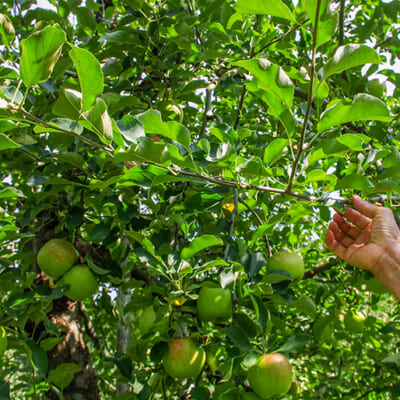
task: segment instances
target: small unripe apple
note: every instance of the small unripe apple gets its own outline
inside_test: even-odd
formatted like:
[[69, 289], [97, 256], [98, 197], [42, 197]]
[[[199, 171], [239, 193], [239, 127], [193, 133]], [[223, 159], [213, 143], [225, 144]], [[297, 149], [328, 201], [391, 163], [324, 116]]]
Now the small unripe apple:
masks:
[[183, 338], [172, 340], [169, 344], [168, 349], [163, 358], [163, 366], [168, 375], [173, 378], [180, 379], [196, 378], [200, 373], [205, 363], [206, 358], [206, 354], [203, 348], [202, 348], [191, 338]]
[[215, 283], [213, 282], [207, 282], [200, 290], [198, 299], [197, 300], [197, 311], [200, 319], [206, 322], [223, 321], [229, 319], [232, 314], [232, 292], [228, 289], [224, 289]]
[[63, 239], [51, 239], [38, 251], [37, 260], [38, 264], [41, 270], [52, 279], [57, 279], [61, 276], [74, 265], [78, 258], [78, 254], [73, 244]]
[[293, 251], [285, 250], [281, 250], [271, 256], [268, 261], [268, 271], [278, 270], [282, 270], [287, 271], [291, 275], [294, 280], [302, 279], [304, 275], [304, 264], [303, 260], [300, 255]]
[[386, 85], [384, 82], [380, 82], [379, 78], [375, 78], [367, 82], [366, 87], [369, 93], [374, 96], [377, 97], [382, 97], [384, 94], [386, 90]]
[[137, 327], [139, 331], [142, 336], [148, 333], [153, 326], [156, 321], [157, 317], [152, 304], [143, 309], [140, 314], [138, 318], [138, 322]]
[[98, 288], [98, 284], [96, 279], [94, 275], [88, 266], [84, 265], [75, 265], [59, 280], [58, 286], [69, 285], [69, 289], [65, 293], [66, 296], [73, 300], [77, 301], [81, 301], [89, 297], [95, 293]]
[[263, 354], [257, 361], [255, 365], [248, 370], [247, 376], [250, 386], [256, 394], [265, 399], [275, 396], [282, 396], [288, 392], [292, 383], [292, 370], [289, 362], [286, 357], [279, 353]]
[[240, 399], [243, 400], [261, 400], [261, 397], [260, 397], [256, 394], [252, 392], [244, 392], [243, 394], [242, 392]]
[[345, 314], [343, 320], [345, 328], [347, 332], [355, 334], [356, 333], [361, 333], [364, 329], [365, 325], [364, 324], [366, 318], [363, 314], [349, 312]]

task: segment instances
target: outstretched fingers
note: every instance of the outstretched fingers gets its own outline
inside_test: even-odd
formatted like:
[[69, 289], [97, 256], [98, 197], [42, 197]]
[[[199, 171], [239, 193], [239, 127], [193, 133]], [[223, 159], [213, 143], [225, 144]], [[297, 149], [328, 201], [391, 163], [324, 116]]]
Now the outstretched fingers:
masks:
[[343, 216], [339, 214], [335, 214], [333, 218], [341, 232], [343, 232], [344, 235], [349, 237], [353, 239], [357, 239], [362, 231], [349, 222], [343, 218]]
[[334, 230], [331, 229], [331, 226], [335, 223], [333, 222], [330, 227], [325, 237], [325, 242], [329, 249], [337, 256], [343, 259], [346, 259], [346, 253], [347, 247], [342, 244], [336, 239], [336, 234], [335, 236]]
[[347, 220], [351, 222], [354, 226], [356, 226], [362, 230], [366, 229], [371, 223], [371, 222], [370, 218], [369, 218], [358, 211], [352, 208], [346, 208], [346, 209], [343, 215], [346, 219]]

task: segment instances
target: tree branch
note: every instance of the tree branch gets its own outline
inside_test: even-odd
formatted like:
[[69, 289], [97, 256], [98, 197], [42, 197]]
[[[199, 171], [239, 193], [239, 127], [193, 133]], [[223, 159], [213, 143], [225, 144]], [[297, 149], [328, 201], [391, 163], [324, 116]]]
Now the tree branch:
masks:
[[22, 107], [18, 109], [27, 117], [38, 124], [39, 124], [44, 127], [51, 129], [56, 130], [60, 132], [77, 138], [86, 143], [91, 145], [92, 146], [103, 150], [111, 154], [113, 150], [110, 148], [99, 144], [77, 133], [72, 131], [66, 130], [55, 125], [48, 124], [48, 123], [44, 121], [25, 110]]
[[215, 83], [214, 85], [213, 83], [208, 86], [206, 90], [205, 109], [203, 115], [202, 125], [201, 130], [200, 137], [204, 137], [205, 133], [206, 133], [207, 123], [211, 115], [212, 99], [213, 91], [215, 87]]
[[288, 185], [287, 186], [287, 191], [291, 191], [292, 186], [294, 181], [298, 164], [302, 155], [310, 112], [312, 107], [313, 99], [314, 80], [316, 67], [315, 59], [316, 57], [317, 41], [317, 37], [319, 17], [320, 12], [321, 0], [317, 0], [317, 5], [313, 33], [313, 42], [312, 55], [310, 77], [310, 83], [309, 87], [308, 100], [306, 112], [304, 118], [300, 141], [299, 143], [297, 156], [294, 161]]
[[265, 45], [260, 49], [254, 53], [254, 55], [258, 55], [268, 48], [269, 47], [281, 41], [287, 37], [289, 35], [301, 27], [307, 22], [309, 21], [309, 18], [305, 19], [305, 20], [294, 27], [292, 28], [284, 34], [273, 40]]
[[338, 263], [337, 259], [333, 258], [331, 258], [327, 263], [317, 266], [310, 270], [306, 271], [303, 277], [303, 279], [309, 279], [314, 277], [314, 276], [322, 273], [337, 265]]
[[[238, 210], [238, 191], [235, 187], [234, 192], [234, 208], [232, 212], [229, 230], [229, 234], [231, 237], [233, 236], [235, 223], [236, 218]], [[230, 247], [230, 246], [229, 242], [225, 247], [224, 254], [224, 258], [225, 262], [227, 260]]]
[[340, 4], [339, 21], [339, 45], [343, 45], [344, 43], [344, 28], [345, 10], [345, 0], [340, 0]]
[[[253, 215], [257, 220], [260, 226], [263, 225], [263, 222], [255, 210], [248, 205], [245, 201], [240, 198], [239, 197], [239, 202], [243, 204]], [[272, 256], [272, 252], [268, 236], [266, 235], [264, 235], [265, 240], [269, 256], [270, 257]]]

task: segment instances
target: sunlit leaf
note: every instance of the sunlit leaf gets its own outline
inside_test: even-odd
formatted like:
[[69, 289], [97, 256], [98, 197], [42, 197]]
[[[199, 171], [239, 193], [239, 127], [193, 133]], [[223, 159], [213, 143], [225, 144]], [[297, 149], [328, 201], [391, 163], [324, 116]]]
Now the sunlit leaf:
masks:
[[207, 248], [215, 246], [219, 246], [223, 245], [223, 241], [219, 237], [211, 235], [204, 235], [193, 239], [189, 246], [184, 248], [181, 253], [181, 259], [188, 259], [197, 253]]
[[263, 160], [265, 165], [268, 166], [272, 164], [282, 155], [283, 151], [287, 146], [288, 144], [288, 140], [283, 138], [278, 138], [270, 142], [265, 149], [264, 154], [264, 158]]
[[368, 63], [379, 64], [381, 63], [379, 56], [375, 50], [369, 46], [357, 44], [348, 44], [338, 48], [336, 52], [332, 58], [327, 62], [323, 69], [323, 75], [325, 79], [332, 75], [354, 67], [364, 65]]
[[[103, 74], [98, 60], [92, 53], [85, 49], [70, 44], [71, 49], [69, 54], [74, 63], [75, 67], [77, 71], [82, 95], [81, 112], [89, 111], [96, 103], [97, 98], [103, 91]], [[90, 74], [86, 72], [90, 70]]]
[[235, 62], [232, 64], [243, 68], [250, 72], [263, 84], [262, 89], [279, 98], [286, 106], [291, 107], [293, 99], [294, 91], [293, 83], [281, 67], [266, 59], [259, 58], [259, 59], [244, 60]]
[[74, 378], [76, 373], [80, 372], [82, 370], [82, 366], [77, 364], [71, 363], [62, 363], [55, 368], [49, 371], [48, 380], [54, 384], [62, 390], [68, 387], [71, 383]]
[[15, 142], [11, 139], [7, 137], [4, 133], [0, 133], [0, 151], [3, 150], [21, 147], [21, 145]]
[[189, 152], [190, 140], [190, 132], [186, 127], [179, 123], [175, 121], [164, 122], [162, 121], [160, 112], [155, 110], [149, 110], [144, 113], [137, 115], [136, 117], [140, 122], [143, 126], [144, 129], [147, 134], [155, 134], [163, 136], [175, 141], [180, 144]]
[[322, 114], [320, 122], [318, 124], [318, 131], [320, 132], [326, 129], [346, 123], [356, 121], [373, 120], [389, 122], [392, 118], [387, 105], [381, 100], [367, 94], [358, 94], [352, 103], [348, 104], [344, 101], [337, 103], [332, 107], [328, 109]]
[[338, 180], [335, 188], [336, 190], [347, 189], [359, 190], [364, 192], [372, 189], [373, 185], [370, 181], [366, 176], [353, 174], [352, 175], [348, 175]]
[[286, 19], [294, 22], [294, 18], [290, 10], [285, 3], [280, 0], [270, 0], [266, 1], [250, 0], [238, 0], [235, 7], [237, 11], [243, 14], [250, 14], [269, 15], [278, 17]]
[[60, 55], [62, 47], [66, 40], [66, 34], [59, 26], [48, 26], [42, 30], [34, 32], [27, 38], [21, 41], [22, 54], [21, 57], [21, 70], [20, 68], [21, 77], [26, 86], [31, 87], [31, 86], [47, 80], [50, 76], [54, 67], [54, 66]]

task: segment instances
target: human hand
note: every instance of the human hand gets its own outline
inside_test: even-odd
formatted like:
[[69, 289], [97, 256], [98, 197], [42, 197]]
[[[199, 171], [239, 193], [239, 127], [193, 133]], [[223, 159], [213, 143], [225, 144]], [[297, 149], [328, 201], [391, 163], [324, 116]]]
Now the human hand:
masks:
[[353, 196], [353, 203], [355, 209], [347, 207], [343, 214], [339, 213], [335, 214], [325, 237], [325, 241], [329, 249], [335, 254], [350, 264], [357, 267], [371, 271], [387, 286], [386, 278], [382, 276], [385, 272], [383, 271], [389, 255], [396, 259], [400, 259], [400, 231], [390, 209], [373, 205], [368, 202], [363, 200], [358, 196]]

